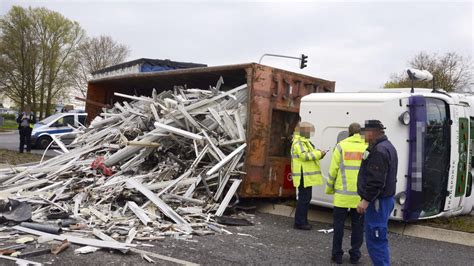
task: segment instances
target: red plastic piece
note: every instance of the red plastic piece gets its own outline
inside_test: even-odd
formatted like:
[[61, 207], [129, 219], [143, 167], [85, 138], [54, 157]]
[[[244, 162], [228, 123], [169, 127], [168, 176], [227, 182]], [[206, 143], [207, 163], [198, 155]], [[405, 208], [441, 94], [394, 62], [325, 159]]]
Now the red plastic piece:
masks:
[[99, 156], [92, 162], [91, 167], [93, 170], [97, 170], [101, 172], [102, 174], [106, 176], [110, 176], [114, 174], [112, 170], [112, 169], [109, 168], [105, 166], [104, 162], [105, 160], [103, 156]]

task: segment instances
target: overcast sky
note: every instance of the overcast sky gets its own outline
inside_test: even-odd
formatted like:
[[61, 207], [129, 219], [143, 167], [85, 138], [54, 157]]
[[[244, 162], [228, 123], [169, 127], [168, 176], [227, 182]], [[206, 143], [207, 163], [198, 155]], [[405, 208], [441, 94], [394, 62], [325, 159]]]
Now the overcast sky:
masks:
[[323, 2], [270, 2], [258, 3], [246, 1], [193, 2], [170, 1], [18, 1], [0, 0], [0, 15], [6, 14], [12, 5], [30, 6], [43, 6], [61, 13], [70, 19], [78, 21], [90, 36], [110, 35], [116, 40], [129, 46], [132, 52], [129, 59], [154, 58], [219, 65], [257, 62], [263, 53], [273, 53], [297, 56], [303, 53], [309, 56], [307, 68], [300, 70], [298, 61], [283, 59], [265, 58], [261, 63], [322, 78], [336, 81], [336, 91], [342, 91], [379, 88], [389, 79], [391, 73], [402, 71], [406, 66], [407, 60], [419, 51], [442, 53], [453, 51], [465, 56], [473, 56], [473, 19], [474, 6], [472, 1], [460, 2], [341, 2], [337, 3]]

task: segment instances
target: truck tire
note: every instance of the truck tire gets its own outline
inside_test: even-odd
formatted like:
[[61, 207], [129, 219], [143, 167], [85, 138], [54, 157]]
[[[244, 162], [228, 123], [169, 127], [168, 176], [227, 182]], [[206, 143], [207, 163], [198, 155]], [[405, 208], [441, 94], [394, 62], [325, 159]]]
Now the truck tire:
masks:
[[46, 149], [51, 142], [52, 140], [52, 138], [48, 136], [42, 136], [37, 140], [36, 147], [39, 149]]

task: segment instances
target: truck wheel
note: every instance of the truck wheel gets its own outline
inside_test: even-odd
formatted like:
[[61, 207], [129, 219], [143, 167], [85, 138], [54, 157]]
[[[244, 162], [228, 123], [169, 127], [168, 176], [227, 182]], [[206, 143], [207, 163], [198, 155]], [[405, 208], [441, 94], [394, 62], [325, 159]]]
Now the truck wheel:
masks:
[[37, 144], [36, 146], [40, 149], [46, 149], [51, 142], [52, 140], [52, 138], [48, 136], [43, 136], [38, 139]]

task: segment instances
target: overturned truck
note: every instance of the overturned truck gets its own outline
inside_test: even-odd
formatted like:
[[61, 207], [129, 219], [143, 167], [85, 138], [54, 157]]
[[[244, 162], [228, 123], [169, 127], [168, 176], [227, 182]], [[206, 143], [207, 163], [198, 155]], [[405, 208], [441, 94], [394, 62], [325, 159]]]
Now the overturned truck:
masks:
[[[224, 95], [227, 91], [242, 89], [246, 95], [244, 113], [241, 120], [228, 126], [229, 119], [234, 120], [238, 117], [225, 114], [221, 116], [211, 111], [208, 115], [214, 120], [206, 124], [206, 119], [201, 120], [196, 128], [193, 124], [196, 117], [202, 115], [202, 108], [206, 103], [199, 104], [200, 109], [185, 111], [184, 116], [181, 111], [172, 124], [179, 124], [191, 134], [199, 133], [197, 127], [204, 127], [210, 131], [215, 130], [227, 131], [228, 135], [236, 134], [234, 140], [221, 140], [213, 139], [218, 154], [220, 144], [224, 146], [233, 141], [238, 145], [239, 137], [239, 123], [245, 123], [242, 127], [245, 131], [244, 164], [242, 170], [242, 182], [239, 189], [239, 197], [289, 197], [295, 194], [291, 181], [291, 171], [289, 150], [293, 130], [298, 120], [300, 103], [302, 97], [311, 93], [334, 92], [335, 82], [286, 71], [258, 64], [246, 64], [185, 69], [158, 72], [140, 73], [100, 78], [89, 81], [86, 108], [90, 120], [104, 112], [103, 107], [112, 106], [117, 102], [124, 102], [136, 100], [133, 96], [138, 97], [142, 96], [155, 97], [167, 91], [178, 93], [183, 90], [193, 89], [198, 90], [217, 90], [216, 95], [221, 94], [225, 97], [236, 97], [235, 94]], [[186, 106], [187, 96], [183, 95], [178, 102], [170, 98], [166, 104]], [[127, 154], [122, 153], [108, 159], [105, 164], [110, 166], [122, 159]], [[132, 146], [135, 149], [140, 149], [139, 145]], [[161, 116], [157, 112], [156, 117]]]

